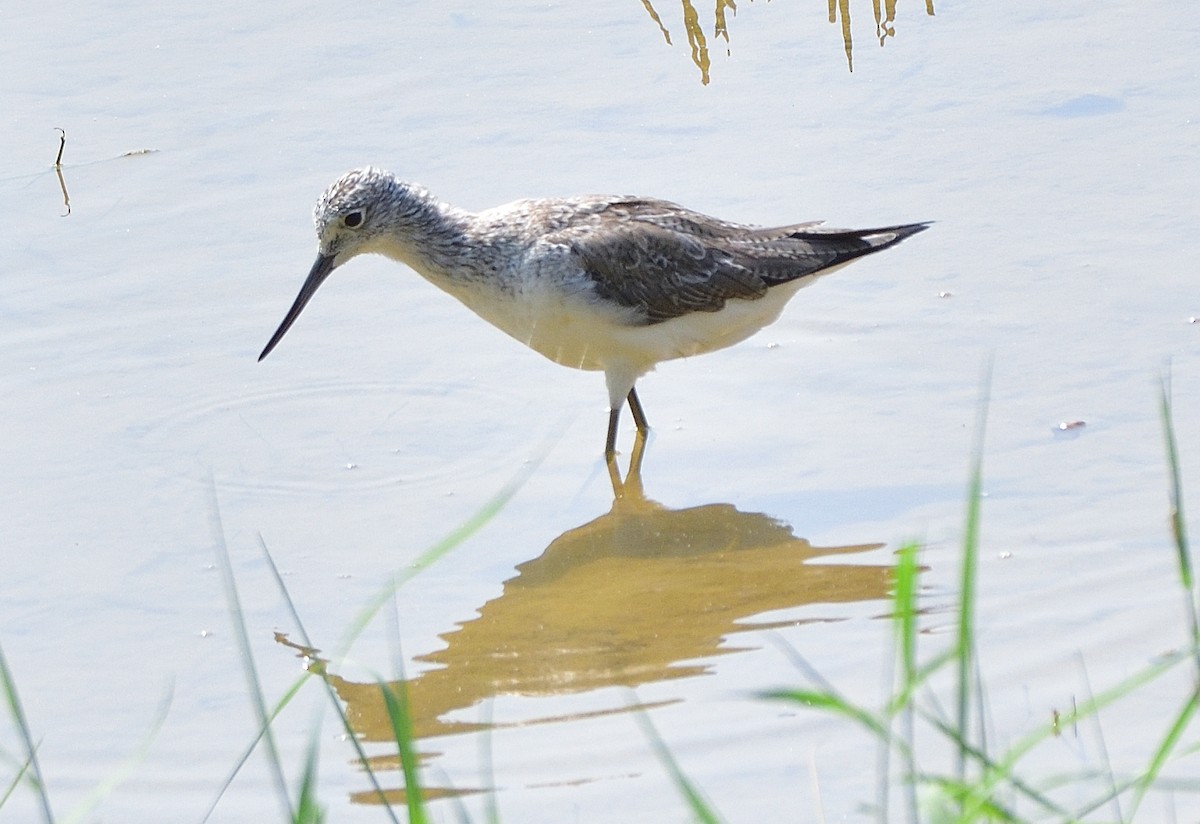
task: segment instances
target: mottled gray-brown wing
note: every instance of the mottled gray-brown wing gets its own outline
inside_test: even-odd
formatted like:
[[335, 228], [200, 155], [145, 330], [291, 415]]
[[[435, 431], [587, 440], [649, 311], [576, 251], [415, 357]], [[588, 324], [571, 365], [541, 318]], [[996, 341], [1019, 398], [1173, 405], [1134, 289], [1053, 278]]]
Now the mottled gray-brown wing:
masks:
[[607, 225], [601, 230], [574, 232], [566, 242], [591, 281], [598, 296], [636, 311], [646, 324], [652, 324], [690, 313], [719, 311], [730, 298], [752, 299], [762, 297], [767, 291], [767, 283], [723, 246], [651, 224], [634, 221], [624, 224]]
[[757, 227], [721, 221], [667, 202], [649, 199], [624, 198], [605, 201], [584, 220], [563, 231], [556, 240], [568, 246], [591, 281], [596, 294], [619, 305], [634, 309], [647, 325], [694, 312], [719, 311], [729, 299], [760, 299], [770, 287], [804, 278], [896, 244], [929, 226], [925, 223], [856, 230], [825, 228], [816, 221], [777, 227]]
[[793, 281], [891, 247], [928, 227], [928, 223], [909, 224], [867, 229], [849, 229], [827, 228], [811, 223], [781, 227], [756, 229], [728, 242], [727, 246], [740, 262], [761, 278], [770, 287]]

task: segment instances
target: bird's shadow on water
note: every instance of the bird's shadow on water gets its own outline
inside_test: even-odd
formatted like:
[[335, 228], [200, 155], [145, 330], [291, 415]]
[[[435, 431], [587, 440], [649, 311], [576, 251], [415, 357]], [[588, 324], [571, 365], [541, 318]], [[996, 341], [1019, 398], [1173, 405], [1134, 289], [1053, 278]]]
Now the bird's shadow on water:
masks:
[[[458, 720], [468, 710], [501, 695], [536, 697], [575, 695], [610, 687], [632, 688], [710, 674], [715, 658], [756, 648], [724, 642], [739, 633], [829, 620], [820, 617], [754, 621], [754, 616], [821, 603], [846, 603], [887, 598], [891, 579], [891, 565], [823, 563], [819, 560], [877, 550], [881, 543], [819, 548], [794, 535], [791, 526], [766, 514], [740, 511], [731, 503], [713, 503], [672, 510], [644, 496], [640, 467], [644, 441], [638, 438], [625, 479], [613, 463], [608, 464], [615, 497], [610, 512], [561, 534], [538, 556], [517, 566], [517, 575], [504, 582], [502, 593], [441, 637], [446, 647], [415, 659], [433, 667], [404, 681], [415, 739], [429, 739], [507, 726]], [[393, 728], [377, 681], [354, 682], [329, 671], [319, 652], [278, 636], [281, 643], [298, 649], [314, 672], [321, 672], [338, 694], [354, 732], [365, 742], [394, 742]], [[522, 726], [570, 721], [636, 710], [623, 701], [612, 707], [565, 715], [554, 713], [521, 722]], [[373, 771], [398, 768], [397, 755], [371, 757]], [[380, 794], [366, 790], [353, 796], [354, 802], [379, 803]], [[453, 789], [422, 786], [425, 797], [462, 793]], [[385, 792], [388, 803], [399, 803], [403, 789]], [[676, 697], [658, 701], [654, 706], [686, 700], [682, 691]], [[426, 768], [437, 753], [427, 752], [422, 759]]]

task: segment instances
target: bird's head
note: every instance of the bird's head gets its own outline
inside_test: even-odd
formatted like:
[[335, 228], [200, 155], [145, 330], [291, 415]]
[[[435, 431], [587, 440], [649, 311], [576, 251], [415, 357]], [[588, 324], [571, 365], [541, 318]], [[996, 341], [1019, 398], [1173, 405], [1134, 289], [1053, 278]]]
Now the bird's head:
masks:
[[419, 187], [399, 180], [389, 173], [373, 167], [367, 167], [346, 173], [323, 192], [314, 209], [314, 221], [318, 239], [318, 255], [294, 303], [259, 357], [260, 361], [267, 356], [295, 321], [318, 288], [334, 270], [356, 256], [365, 253], [395, 254], [396, 230], [425, 207], [430, 195]]
[[398, 180], [391, 174], [372, 167], [367, 167], [346, 173], [323, 192], [314, 208], [313, 217], [319, 244], [319, 257], [331, 259], [331, 268], [336, 268], [355, 256], [376, 251], [386, 227], [394, 225], [397, 204], [403, 202], [409, 186]]

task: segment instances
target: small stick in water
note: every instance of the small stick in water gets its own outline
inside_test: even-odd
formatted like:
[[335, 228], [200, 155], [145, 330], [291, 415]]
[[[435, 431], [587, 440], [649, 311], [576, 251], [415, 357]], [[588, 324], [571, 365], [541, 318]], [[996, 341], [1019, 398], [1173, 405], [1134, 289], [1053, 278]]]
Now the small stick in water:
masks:
[[62, 157], [65, 147], [65, 130], [55, 127], [56, 130], [60, 132], [60, 145], [54, 165], [55, 169], [60, 169]]
[[54, 165], [55, 170], [63, 197], [66, 211], [61, 217], [65, 217], [71, 215], [71, 208], [69, 200], [69, 196], [62, 173], [61, 161], [65, 146], [65, 130], [55, 127], [60, 133], [60, 145]]

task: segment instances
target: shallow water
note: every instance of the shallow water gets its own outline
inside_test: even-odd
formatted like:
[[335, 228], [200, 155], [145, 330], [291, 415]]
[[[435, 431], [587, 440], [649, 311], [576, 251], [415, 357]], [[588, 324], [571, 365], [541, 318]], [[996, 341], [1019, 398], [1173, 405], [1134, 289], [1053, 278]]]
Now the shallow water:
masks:
[[[752, 699], [754, 690], [803, 682], [779, 644], [789, 645], [854, 698], [876, 697], [888, 651], [884, 570], [902, 540], [927, 542], [931, 645], [949, 624], [969, 453], [984, 363], [991, 360], [979, 639], [1000, 739], [1011, 739], [1084, 693], [1077, 655], [1094, 689], [1185, 642], [1167, 526], [1167, 484], [1155, 391], [1169, 358], [1186, 485], [1200, 459], [1200, 324], [1193, 235], [1198, 221], [1196, 18], [1171, 4], [1135, 10], [1113, 3], [902, 4], [881, 47], [871, 3], [849, 3], [853, 73], [841, 25], [822, 5], [776, 2], [725, 9], [726, 41], [711, 10], [676, 7], [542, 5], [293, 6], [222, 3], [168, 11], [144, 4], [63, 12], [31, 5], [9, 11], [0, 199], [7, 217], [0, 285], [1, 509], [6, 537], [0, 643], [18, 684], [56, 811], [62, 816], [138, 751], [166, 694], [171, 706], [145, 757], [96, 812], [107, 821], [200, 820], [253, 734], [254, 723], [215, 552], [228, 547], [262, 684], [273, 701], [302, 673], [298, 634], [261, 555], [266, 542], [320, 655], [334, 656], [345, 630], [381, 587], [518, 477], [523, 485], [489, 522], [408, 584], [331, 672], [372, 757], [386, 760], [368, 684], [402, 666], [416, 696], [431, 788], [493, 788], [505, 821], [680, 820], [685, 809], [629, 710], [640, 703], [684, 768], [731, 822], [849, 817], [874, 798], [865, 740], [840, 723]], [[360, 258], [332, 278], [269, 360], [254, 362], [312, 262], [311, 203], [338, 173], [369, 162], [389, 168], [470, 209], [527, 196], [609, 191], [662, 196], [726, 218], [765, 224], [820, 218], [845, 226], [937, 219], [934, 229], [801, 292], [778, 323], [734, 349], [662, 366], [638, 387], [654, 429], [642, 473], [646, 493], [616, 505], [600, 452], [606, 415], [602, 380], [545, 362], [390, 261]], [[285, 767], [298, 776], [310, 730], [320, 729], [322, 799], [336, 820], [384, 820], [313, 683], [276, 724]], [[1166, 724], [1156, 692], [1102, 720], [1119, 769], [1138, 767]], [[262, 757], [254, 755], [216, 806], [212, 821], [281, 816]], [[32, 820], [33, 795], [18, 790], [0, 820]], [[66, 131], [61, 184], [52, 169], [58, 126]], [[4, 753], [21, 752], [11, 725], [0, 725]], [[436, 802], [435, 819], [455, 820], [451, 802]], [[481, 746], [490, 747], [494, 772], [481, 775]], [[463, 799], [478, 820], [484, 795]]]

